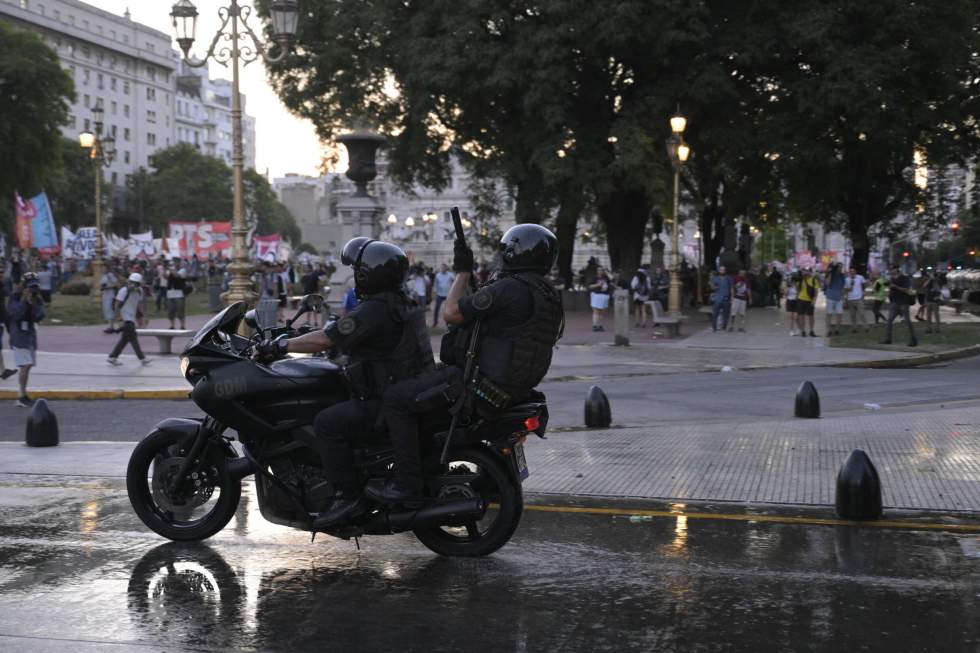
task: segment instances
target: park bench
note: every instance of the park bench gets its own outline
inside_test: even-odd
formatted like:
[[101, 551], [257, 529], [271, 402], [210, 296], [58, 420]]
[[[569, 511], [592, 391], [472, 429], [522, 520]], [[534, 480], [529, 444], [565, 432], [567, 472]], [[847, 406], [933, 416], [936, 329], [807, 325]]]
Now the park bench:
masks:
[[172, 353], [172, 342], [174, 338], [181, 337], [187, 338], [195, 334], [196, 330], [180, 329], [136, 329], [137, 336], [151, 336], [156, 337], [159, 343], [159, 354], [168, 354]]
[[656, 326], [658, 325], [666, 327], [669, 331], [672, 337], [680, 336], [680, 326], [682, 317], [671, 317], [666, 315], [663, 310], [662, 304], [657, 300], [651, 300], [644, 303], [650, 306], [653, 314], [653, 325]]

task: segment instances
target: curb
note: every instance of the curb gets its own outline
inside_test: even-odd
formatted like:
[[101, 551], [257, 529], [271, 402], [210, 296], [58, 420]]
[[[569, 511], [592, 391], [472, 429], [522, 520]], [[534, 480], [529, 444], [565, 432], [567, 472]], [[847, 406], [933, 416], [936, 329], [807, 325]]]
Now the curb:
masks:
[[[30, 391], [34, 395], [39, 398], [62, 400], [105, 400], [128, 399], [159, 400], [168, 400], [189, 399], [190, 390], [118, 390], [54, 390], [46, 391], [42, 390]], [[19, 395], [19, 391], [2, 390], [0, 394], [0, 400], [4, 399], [15, 400]]]
[[851, 368], [870, 368], [879, 369], [916, 367], [928, 364], [966, 358], [980, 354], [980, 344], [963, 348], [937, 353], [890, 359], [878, 359], [863, 361], [819, 364], [815, 366], [824, 367]]

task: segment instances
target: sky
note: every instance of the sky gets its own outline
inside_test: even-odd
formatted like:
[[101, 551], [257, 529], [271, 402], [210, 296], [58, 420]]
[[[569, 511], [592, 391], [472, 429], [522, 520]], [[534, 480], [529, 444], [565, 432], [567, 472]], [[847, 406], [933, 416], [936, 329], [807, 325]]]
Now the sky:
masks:
[[[293, 116], [282, 104], [266, 80], [265, 68], [260, 59], [241, 69], [241, 89], [246, 97], [246, 112], [256, 118], [256, 164], [258, 172], [264, 174], [268, 170], [271, 178], [281, 177], [287, 173], [296, 173], [316, 176], [323, 155], [323, 151], [310, 121]], [[169, 14], [172, 2], [164, 0], [84, 0], [89, 4], [122, 17], [128, 6], [133, 20], [168, 34], [173, 40], [174, 32]], [[192, 55], [203, 56], [220, 23], [217, 10], [228, 3], [221, 0], [195, 0], [199, 14], [197, 25], [197, 38], [191, 50]], [[209, 61], [211, 77], [231, 79], [231, 69]], [[254, 31], [261, 34], [257, 20], [253, 18], [249, 21]], [[179, 49], [173, 41], [174, 50]]]

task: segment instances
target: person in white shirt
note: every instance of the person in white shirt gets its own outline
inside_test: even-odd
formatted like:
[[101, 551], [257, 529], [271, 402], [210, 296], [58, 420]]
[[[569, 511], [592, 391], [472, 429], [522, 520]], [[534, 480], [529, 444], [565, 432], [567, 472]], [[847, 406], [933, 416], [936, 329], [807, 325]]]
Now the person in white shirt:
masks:
[[455, 277], [454, 273], [450, 271], [447, 264], [443, 263], [440, 268], [440, 272], [436, 273], [434, 283], [434, 290], [436, 298], [435, 302], [434, 311], [433, 327], [437, 326], [439, 318], [441, 306], [446, 299]]
[[135, 354], [142, 364], [146, 365], [150, 363], [141, 350], [136, 332], [136, 324], [142, 311], [143, 295], [142, 285], [143, 281], [142, 275], [138, 273], [131, 273], [125, 286], [119, 290], [113, 302], [114, 310], [114, 316], [113, 321], [122, 320], [122, 326], [119, 330], [120, 338], [109, 355], [107, 362], [112, 365], [121, 365], [117, 358], [127, 344], [131, 345]]
[[866, 332], [870, 331], [870, 326], [864, 310], [864, 288], [866, 281], [864, 277], [856, 272], [856, 268], [850, 267], [848, 276], [845, 280], [845, 297], [847, 309], [849, 313], [852, 334], [857, 331], [858, 321], [863, 325]]

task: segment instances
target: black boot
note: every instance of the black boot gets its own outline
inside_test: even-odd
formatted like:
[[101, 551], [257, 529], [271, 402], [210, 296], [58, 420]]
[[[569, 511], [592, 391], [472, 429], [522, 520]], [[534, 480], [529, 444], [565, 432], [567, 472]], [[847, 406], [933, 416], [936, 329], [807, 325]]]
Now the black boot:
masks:
[[364, 512], [368, 506], [367, 502], [361, 495], [343, 494], [338, 493], [330, 507], [314, 519], [313, 525], [316, 530], [323, 530], [343, 522]]
[[390, 480], [374, 479], [365, 487], [364, 495], [378, 502], [389, 505], [399, 505], [410, 508], [417, 508], [422, 506], [426, 501], [419, 490], [411, 488], [395, 479]]

